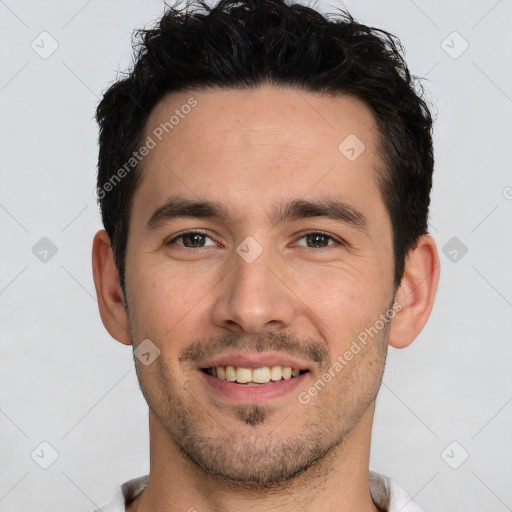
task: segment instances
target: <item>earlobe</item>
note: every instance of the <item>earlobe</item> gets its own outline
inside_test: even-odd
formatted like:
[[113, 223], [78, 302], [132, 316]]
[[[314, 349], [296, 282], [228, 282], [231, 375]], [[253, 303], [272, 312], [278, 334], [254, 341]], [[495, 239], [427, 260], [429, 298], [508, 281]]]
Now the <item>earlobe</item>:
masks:
[[93, 275], [101, 319], [105, 327], [112, 337], [122, 343], [127, 345], [131, 344], [128, 316], [125, 304], [125, 299], [120, 284], [120, 280], [119, 273], [116, 266], [111, 245], [110, 239], [106, 231], [102, 230], [95, 234], [93, 243], [92, 256]]
[[410, 345], [422, 330], [430, 315], [433, 306], [440, 273], [440, 264], [436, 244], [430, 235], [424, 235], [419, 240], [416, 248], [410, 251], [406, 259], [405, 270], [399, 287], [395, 296], [395, 302], [400, 305], [400, 312], [392, 319], [389, 335], [389, 345], [395, 348], [404, 348]]

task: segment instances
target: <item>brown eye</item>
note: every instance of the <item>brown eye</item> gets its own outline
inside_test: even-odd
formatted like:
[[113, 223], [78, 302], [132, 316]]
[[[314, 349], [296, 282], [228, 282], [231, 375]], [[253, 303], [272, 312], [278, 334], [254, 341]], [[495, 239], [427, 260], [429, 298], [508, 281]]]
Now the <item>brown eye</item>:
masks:
[[311, 232], [303, 235], [299, 240], [305, 240], [305, 243], [297, 243], [297, 245], [304, 246], [311, 248], [324, 248], [328, 246], [339, 244], [333, 237], [325, 233], [321, 232]]
[[[170, 245], [174, 244], [182, 246], [186, 248], [201, 248], [207, 246], [215, 245], [215, 242], [209, 237], [203, 233], [195, 231], [188, 231], [190, 232], [185, 232], [169, 241], [166, 245]], [[206, 244], [207, 239], [211, 240], [214, 243]], [[178, 243], [179, 239], [182, 243]]]
[[306, 236], [306, 238], [308, 246], [319, 247], [325, 247], [330, 244], [329, 243], [329, 237], [325, 235], [319, 234], [311, 234]]

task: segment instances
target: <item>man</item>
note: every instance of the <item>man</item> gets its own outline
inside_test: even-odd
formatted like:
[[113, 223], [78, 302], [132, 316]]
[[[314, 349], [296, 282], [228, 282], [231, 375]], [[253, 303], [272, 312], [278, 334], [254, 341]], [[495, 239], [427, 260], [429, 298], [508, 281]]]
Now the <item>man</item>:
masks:
[[105, 229], [95, 236], [93, 250], [94, 278], [102, 320], [109, 333], [121, 343], [133, 346], [139, 383], [149, 406], [151, 473], [125, 484], [104, 511], [364, 511], [419, 511], [398, 483], [368, 470], [372, 422], [388, 346], [406, 348], [423, 328], [431, 312], [439, 276], [439, 261], [434, 240], [426, 233], [433, 164], [431, 117], [423, 100], [418, 97], [396, 41], [389, 34], [357, 23], [347, 14], [328, 18], [305, 6], [285, 4], [282, 0], [223, 0], [213, 7], [193, 4], [184, 10], [170, 8], [155, 29], [146, 31], [132, 73], [108, 89], [96, 113], [100, 127], [98, 192]]

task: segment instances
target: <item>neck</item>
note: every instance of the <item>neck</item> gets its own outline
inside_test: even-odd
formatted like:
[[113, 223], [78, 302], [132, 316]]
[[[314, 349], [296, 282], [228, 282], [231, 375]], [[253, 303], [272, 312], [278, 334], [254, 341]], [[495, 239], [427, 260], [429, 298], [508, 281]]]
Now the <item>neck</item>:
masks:
[[356, 510], [363, 512], [374, 512], [379, 510], [372, 501], [369, 486], [369, 454], [371, 430], [374, 410], [372, 406], [363, 415], [357, 426], [346, 439], [344, 443], [313, 463], [311, 467], [290, 481], [263, 488], [225, 481], [207, 474], [184, 456], [173, 443], [157, 419], [150, 412], [150, 450], [151, 460], [148, 484], [144, 492], [128, 508], [128, 512], [154, 512], [179, 510], [209, 512], [224, 510], [278, 511], [286, 512], [302, 508], [312, 512], [328, 511], [345, 512]]

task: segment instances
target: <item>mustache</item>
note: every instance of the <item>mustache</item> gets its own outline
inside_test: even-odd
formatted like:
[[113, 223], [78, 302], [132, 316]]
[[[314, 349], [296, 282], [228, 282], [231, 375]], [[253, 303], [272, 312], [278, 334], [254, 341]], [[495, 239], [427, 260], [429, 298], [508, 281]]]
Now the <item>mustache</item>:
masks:
[[295, 334], [282, 331], [271, 331], [262, 334], [255, 338], [242, 333], [228, 333], [220, 337], [213, 338], [208, 341], [197, 340], [186, 346], [179, 357], [179, 362], [197, 363], [221, 353], [228, 349], [233, 349], [240, 352], [249, 350], [258, 352], [271, 351], [281, 352], [291, 355], [301, 356], [321, 366], [328, 365], [329, 361], [329, 352], [324, 344], [313, 338], [300, 338]]

